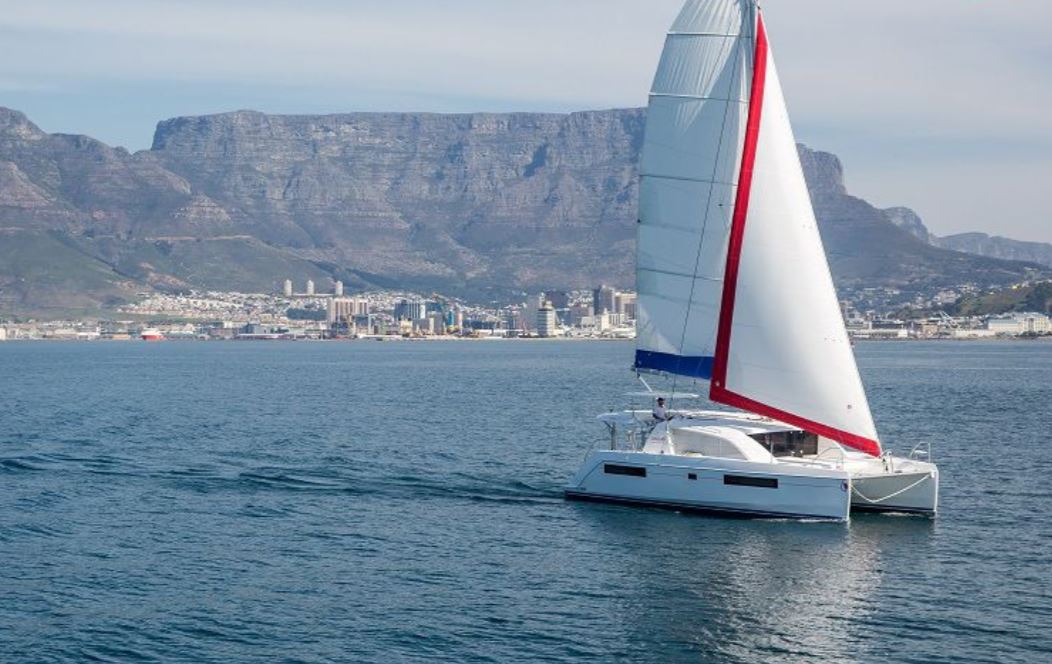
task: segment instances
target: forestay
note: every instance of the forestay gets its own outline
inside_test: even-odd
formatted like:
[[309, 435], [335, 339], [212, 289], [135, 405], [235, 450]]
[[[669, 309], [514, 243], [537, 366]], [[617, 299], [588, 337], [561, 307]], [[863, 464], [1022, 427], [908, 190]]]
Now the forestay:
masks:
[[637, 281], [639, 295], [637, 368], [710, 380], [711, 399], [781, 420], [872, 454], [880, 454], [880, 446], [842, 318], [795, 145], [786, 107], [761, 17], [752, 0], [691, 0], [683, 9], [668, 36], [651, 95], [642, 160]]

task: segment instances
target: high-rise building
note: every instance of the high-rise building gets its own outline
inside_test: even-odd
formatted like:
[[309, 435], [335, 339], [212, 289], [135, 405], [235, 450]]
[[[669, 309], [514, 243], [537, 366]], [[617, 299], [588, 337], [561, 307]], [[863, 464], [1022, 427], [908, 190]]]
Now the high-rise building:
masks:
[[635, 319], [635, 314], [637, 299], [636, 293], [632, 292], [618, 292], [615, 296], [615, 308], [613, 312], [621, 315], [627, 319]]
[[611, 287], [605, 285], [601, 285], [593, 291], [593, 314], [599, 315], [605, 312], [612, 312], [616, 310], [616, 291]]
[[309, 297], [315, 295], [315, 285], [313, 280], [308, 280], [306, 284], [306, 293]]
[[338, 297], [342, 297], [344, 294], [344, 285], [342, 281], [336, 280], [334, 286], [334, 296]]
[[423, 300], [412, 300], [402, 299], [395, 307], [394, 315], [397, 320], [419, 321], [427, 316], [427, 302]]
[[293, 294], [293, 282], [289, 279], [285, 279], [283, 287], [283, 293], [285, 297], [291, 297]]
[[536, 323], [536, 327], [538, 336], [546, 338], [557, 336], [556, 313], [550, 302], [546, 302], [537, 310]]
[[329, 324], [344, 323], [356, 318], [369, 316], [369, 306], [368, 301], [358, 298], [349, 298], [333, 297], [328, 304], [328, 314], [327, 319]]
[[538, 311], [545, 306], [547, 302], [544, 292], [540, 294], [528, 297], [527, 306], [524, 319], [525, 329], [531, 331], [537, 329], [536, 325], [538, 318]]

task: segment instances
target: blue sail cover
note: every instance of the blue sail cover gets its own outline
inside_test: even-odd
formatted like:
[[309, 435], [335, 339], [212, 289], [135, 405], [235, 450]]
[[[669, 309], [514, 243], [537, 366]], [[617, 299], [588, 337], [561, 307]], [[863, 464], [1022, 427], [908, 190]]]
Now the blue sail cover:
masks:
[[714, 358], [705, 356], [699, 357], [693, 357], [643, 350], [636, 350], [635, 369], [642, 371], [652, 371], [687, 376], [706, 380], [711, 379], [714, 362]]

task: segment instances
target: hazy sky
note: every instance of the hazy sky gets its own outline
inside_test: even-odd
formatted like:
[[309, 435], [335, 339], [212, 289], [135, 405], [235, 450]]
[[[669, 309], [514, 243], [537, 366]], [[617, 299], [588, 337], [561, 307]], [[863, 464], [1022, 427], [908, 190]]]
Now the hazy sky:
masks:
[[[155, 122], [168, 117], [249, 108], [278, 113], [318, 113], [362, 110], [487, 111], [533, 110], [562, 111], [643, 105], [667, 28], [682, 0], [91, 0], [0, 0], [0, 104], [22, 110], [46, 131], [87, 134], [133, 150], [149, 147]], [[799, 141], [841, 155], [852, 191], [882, 206], [911, 205], [938, 234], [973, 230], [1052, 242], [1052, 37], [1052, 0], [769, 0], [763, 5]]]

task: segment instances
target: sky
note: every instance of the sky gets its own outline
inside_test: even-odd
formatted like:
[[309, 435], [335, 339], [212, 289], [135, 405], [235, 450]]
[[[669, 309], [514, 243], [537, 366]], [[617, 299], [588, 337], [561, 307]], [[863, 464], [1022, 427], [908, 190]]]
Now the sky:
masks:
[[[250, 109], [274, 113], [330, 113], [354, 111], [570, 111], [644, 105], [666, 31], [683, 2], [673, 0], [0, 0], [0, 105], [23, 111], [46, 132], [81, 133], [133, 150], [149, 148], [157, 121], [171, 117]], [[798, 141], [842, 157], [850, 191], [882, 207], [904, 205], [914, 208], [937, 235], [975, 231], [1052, 243], [1052, 38], [1052, 3], [1048, 0], [768, 0], [762, 4]]]

